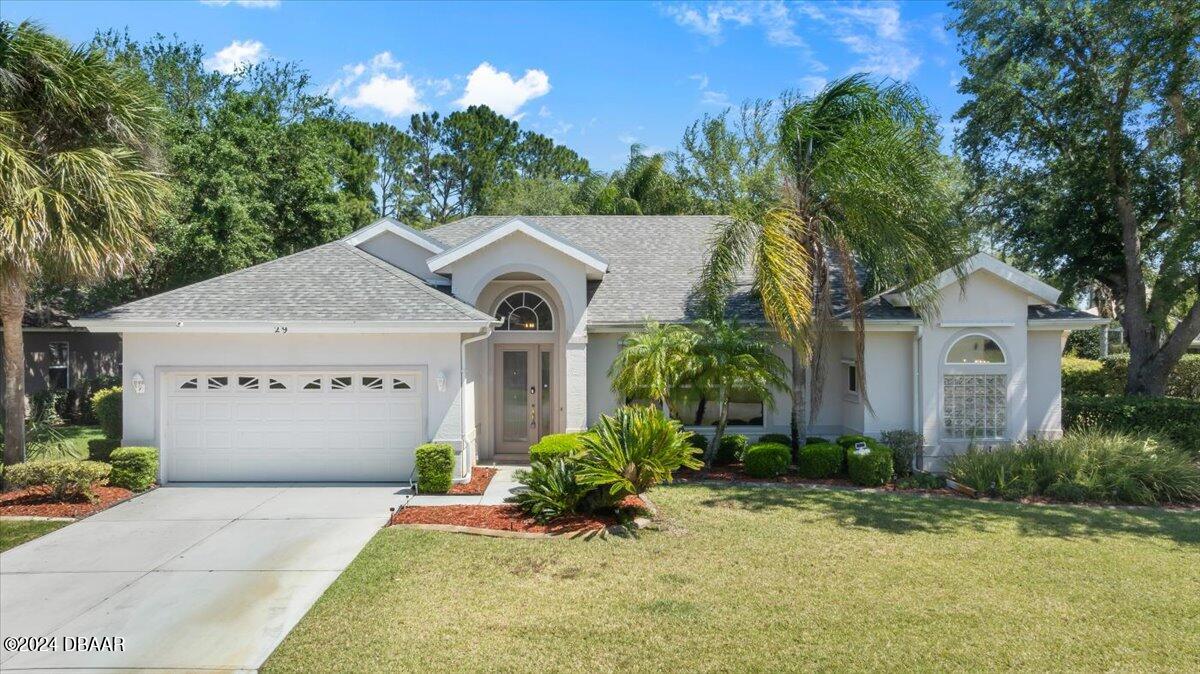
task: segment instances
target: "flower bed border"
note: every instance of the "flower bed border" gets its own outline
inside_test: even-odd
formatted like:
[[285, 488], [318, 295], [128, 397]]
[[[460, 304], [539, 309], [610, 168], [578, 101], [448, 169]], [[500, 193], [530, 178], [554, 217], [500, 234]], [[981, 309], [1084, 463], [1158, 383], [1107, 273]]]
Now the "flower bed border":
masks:
[[[450, 489], [446, 494], [452, 496], [470, 496], [483, 495], [499, 470], [495, 467], [473, 466], [471, 477], [467, 482], [457, 483], [453, 484]], [[475, 481], [479, 476], [479, 482]], [[480, 477], [484, 475], [485, 473], [487, 477]]]
[[[611, 536], [628, 537], [632, 532], [650, 525], [653, 517], [657, 517], [658, 509], [644, 493], [636, 497], [641, 501], [643, 510], [650, 513], [651, 517], [637, 516], [624, 523], [617, 522], [607, 525], [597, 522], [592, 526], [581, 526], [580, 528], [549, 532], [511, 530], [453, 524], [437, 523], [393, 522], [391, 518], [386, 526], [405, 527], [424, 530], [499, 538], [536, 539], [568, 539], [591, 540], [598, 538], [603, 539]], [[393, 514], [392, 519], [405, 510], [414, 509], [456, 507], [454, 506], [408, 506]], [[462, 507], [500, 508], [505, 506], [464, 506]]]
[[33, 518], [37, 520], [60, 521], [80, 521], [150, 492], [158, 488], [158, 484], [153, 484], [148, 488], [140, 492], [130, 490], [130, 493], [124, 497], [110, 502], [92, 511], [75, 516], [60, 516], [28, 515], [24, 514], [18, 515], [0, 515], [0, 519], [14, 521], [18, 521], [18, 518]]

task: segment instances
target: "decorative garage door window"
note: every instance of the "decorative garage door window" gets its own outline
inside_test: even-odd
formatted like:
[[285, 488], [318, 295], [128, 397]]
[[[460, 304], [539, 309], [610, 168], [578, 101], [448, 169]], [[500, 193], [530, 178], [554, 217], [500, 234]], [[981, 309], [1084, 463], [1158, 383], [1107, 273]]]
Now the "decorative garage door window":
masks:
[[553, 331], [552, 313], [549, 304], [540, 296], [531, 292], [516, 292], [506, 297], [500, 304], [495, 316], [503, 322], [496, 330], [521, 331]]
[[952, 345], [943, 364], [943, 401], [942, 412], [944, 437], [949, 439], [976, 440], [996, 440], [1005, 438], [1007, 433], [1008, 364], [1003, 350], [997, 342], [985, 335], [973, 334], [962, 337]]
[[376, 372], [353, 374], [339, 372], [326, 375], [304, 374], [262, 373], [248, 372], [244, 373], [200, 375], [194, 374], [175, 375], [172, 380], [175, 393], [203, 395], [208, 394], [231, 395], [262, 392], [283, 394], [294, 391], [307, 392], [329, 391], [370, 392], [410, 392], [416, 389], [416, 376], [411, 374]]

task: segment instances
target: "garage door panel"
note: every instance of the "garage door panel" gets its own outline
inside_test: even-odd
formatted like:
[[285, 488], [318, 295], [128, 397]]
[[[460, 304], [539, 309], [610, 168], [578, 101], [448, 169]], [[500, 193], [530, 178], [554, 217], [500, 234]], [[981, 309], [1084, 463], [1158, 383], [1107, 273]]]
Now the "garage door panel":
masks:
[[[357, 373], [343, 370], [307, 373], [273, 373], [268, 370], [242, 371], [212, 371], [171, 375], [167, 380], [164, 425], [166, 479], [170, 481], [391, 481], [408, 479], [414, 463], [413, 451], [424, 437], [423, 378], [411, 373], [393, 373], [380, 369]], [[408, 388], [391, 388], [395, 381], [404, 381]], [[304, 389], [307, 384], [321, 388]]]

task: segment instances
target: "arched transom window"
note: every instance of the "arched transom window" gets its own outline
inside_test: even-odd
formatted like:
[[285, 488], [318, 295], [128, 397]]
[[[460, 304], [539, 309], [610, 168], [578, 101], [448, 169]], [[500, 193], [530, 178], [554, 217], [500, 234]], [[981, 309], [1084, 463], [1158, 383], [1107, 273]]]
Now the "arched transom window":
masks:
[[1003, 440], [1007, 434], [1007, 401], [1008, 367], [1003, 349], [995, 340], [979, 333], [961, 336], [948, 350], [943, 366], [943, 431], [947, 439], [980, 440]]
[[549, 304], [540, 296], [533, 292], [515, 292], [508, 296], [500, 303], [495, 316], [503, 322], [496, 330], [525, 331], [553, 331], [553, 318]]

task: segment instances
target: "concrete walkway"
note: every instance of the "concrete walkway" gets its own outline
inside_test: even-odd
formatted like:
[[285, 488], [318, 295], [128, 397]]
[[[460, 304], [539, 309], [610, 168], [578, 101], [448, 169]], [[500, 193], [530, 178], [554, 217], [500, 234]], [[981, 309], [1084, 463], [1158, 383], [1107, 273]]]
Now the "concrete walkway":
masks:
[[498, 472], [489, 484], [483, 495], [471, 496], [426, 494], [413, 497], [407, 504], [413, 506], [466, 505], [501, 505], [505, 503], [505, 499], [522, 487], [515, 479], [514, 474], [518, 470], [529, 466], [497, 465]]
[[[164, 487], [0, 554], [0, 637], [50, 637], [57, 650], [36, 652], [0, 650], [0, 666], [5, 672], [38, 669], [118, 669], [238, 670], [257, 669], [315, 601], [386, 522], [391, 508], [402, 502], [406, 490], [397, 486], [213, 486]], [[118, 637], [122, 644], [95, 642], [93, 652], [79, 652], [78, 637]]]

